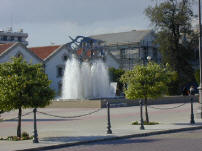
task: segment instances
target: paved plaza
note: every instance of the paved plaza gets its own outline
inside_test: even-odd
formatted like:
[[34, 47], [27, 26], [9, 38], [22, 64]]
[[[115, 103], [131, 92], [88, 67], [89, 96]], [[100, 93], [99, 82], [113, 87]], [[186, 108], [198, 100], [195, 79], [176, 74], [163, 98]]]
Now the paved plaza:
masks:
[[[148, 108], [150, 119], [150, 121], [159, 122], [159, 125], [151, 125], [145, 126], [145, 130], [140, 130], [138, 125], [131, 125], [131, 123], [140, 119], [139, 110], [140, 110], [139, 106], [127, 107], [121, 107], [111, 108], [111, 118], [112, 134], [110, 135], [106, 134], [107, 128], [107, 112], [106, 107], [100, 110], [93, 108], [42, 108], [38, 109], [37, 118], [37, 124], [39, 139], [40, 142], [37, 144], [33, 144], [32, 140], [20, 141], [0, 141], [0, 151], [20, 150], [54, 145], [76, 143], [93, 140], [106, 139], [120, 137], [126, 137], [128, 136], [146, 133], [151, 134], [151, 133], [168, 132], [168, 130], [188, 129], [196, 127], [202, 128], [202, 120], [196, 117], [198, 107], [198, 103], [194, 103], [194, 108], [196, 125], [189, 124], [190, 120], [190, 103], [187, 103], [181, 106], [182, 103], [180, 104], [155, 105], [151, 106], [160, 109]], [[17, 120], [9, 120], [7, 121], [0, 122], [0, 136], [3, 137], [16, 135], [17, 124]], [[22, 132], [25, 131], [32, 135], [33, 129], [33, 113], [31, 113], [22, 117]], [[54, 117], [40, 113], [41, 112], [54, 115], [61, 116], [72, 116], [83, 115], [96, 111], [95, 113], [85, 116], [74, 118], [66, 118]], [[1, 115], [1, 118], [5, 119], [9, 119], [17, 116], [17, 111], [12, 111]], [[23, 110], [23, 114], [29, 113], [32, 110], [30, 109]], [[170, 108], [177, 107], [178, 105], [180, 107], [172, 109], [167, 109]]]

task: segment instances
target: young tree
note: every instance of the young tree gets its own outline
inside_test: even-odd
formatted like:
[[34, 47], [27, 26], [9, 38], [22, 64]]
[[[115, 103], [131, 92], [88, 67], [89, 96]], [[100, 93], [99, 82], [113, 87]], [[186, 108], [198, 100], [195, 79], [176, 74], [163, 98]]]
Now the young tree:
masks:
[[50, 83], [47, 76], [44, 72], [42, 65], [38, 64], [34, 65], [30, 63], [30, 64], [25, 61], [24, 61], [22, 57], [18, 58], [12, 58], [11, 62], [8, 62], [0, 64], [0, 110], [7, 111], [13, 110], [14, 109], [19, 109], [18, 116], [17, 136], [21, 138], [21, 124], [22, 108], [35, 107], [44, 107], [44, 106], [49, 104], [51, 99], [54, 97], [54, 91], [49, 87]]
[[149, 123], [149, 119], [147, 107], [147, 100], [157, 98], [161, 96], [166, 93], [167, 89], [167, 84], [170, 80], [172, 75], [173, 75], [173, 72], [171, 72], [168, 66], [164, 67], [153, 62], [149, 62], [146, 66], [139, 65], [135, 66], [133, 70], [129, 71], [126, 72], [121, 78], [122, 81], [127, 84], [127, 88], [125, 90], [126, 98], [131, 99], [144, 99], [145, 110], [146, 122]]
[[157, 33], [156, 43], [160, 44], [159, 45], [159, 49], [162, 55], [164, 63], [169, 63], [173, 70], [175, 70], [178, 74], [178, 83], [175, 83], [176, 87], [173, 89], [180, 91], [181, 88], [186, 84], [194, 81], [194, 71], [192, 67], [191, 62], [194, 58], [194, 50], [196, 46], [195, 43], [198, 35], [194, 33], [192, 29], [191, 22], [193, 17], [192, 4], [192, 0], [159, 0], [161, 1], [156, 1], [156, 5], [148, 7], [145, 11], [146, 16], [148, 17], [155, 28]]

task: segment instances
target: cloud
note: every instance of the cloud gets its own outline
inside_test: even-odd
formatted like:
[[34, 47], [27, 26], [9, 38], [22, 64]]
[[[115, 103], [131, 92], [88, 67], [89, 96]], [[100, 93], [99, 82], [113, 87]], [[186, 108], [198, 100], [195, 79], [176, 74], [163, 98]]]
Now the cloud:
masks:
[[[143, 13], [144, 8], [148, 5], [150, 0], [142, 0], [140, 1], [130, 0], [76, 0], [1, 0], [0, 11], [0, 15], [1, 21], [5, 23], [9, 23], [12, 18], [14, 23], [18, 24], [27, 23], [50, 23], [64, 21], [78, 22], [80, 24], [87, 24], [90, 22], [95, 22], [101, 20], [109, 20], [122, 18], [136, 16]], [[6, 11], [6, 16], [5, 14]]]
[[[146, 29], [147, 27], [147, 22], [149, 21], [145, 21], [145, 24], [142, 24], [137, 18], [133, 17], [129, 18], [120, 19], [108, 21], [99, 21], [87, 24], [86, 25], [80, 24], [76, 22], [64, 21], [66, 22], [45, 23], [24, 24], [23, 23], [24, 31], [27, 32], [28, 30], [29, 37], [28, 39], [31, 46], [34, 46], [41, 45], [41, 42], [43, 42], [42, 45], [50, 45], [51, 41], [57, 44], [62, 44], [66, 43], [70, 41], [69, 36], [73, 37], [73, 38], [79, 35], [86, 36], [99, 34], [108, 33], [119, 32], [124, 31], [128, 31], [136, 29]], [[19, 25], [20, 28], [23, 25]]]
[[149, 23], [143, 13], [144, 9], [152, 2], [149, 0], [143, 0], [139, 1], [135, 0], [1, 0], [0, 11], [0, 28], [4, 27], [11, 26], [15, 28], [23, 28], [26, 33], [27, 31], [29, 35], [28, 39], [31, 46], [44, 45], [49, 45], [51, 41], [60, 44], [64, 43], [69, 40], [68, 35], [74, 37], [78, 35], [82, 35], [86, 36], [90, 35], [114, 32], [126, 31], [134, 29], [141, 29], [146, 28]]

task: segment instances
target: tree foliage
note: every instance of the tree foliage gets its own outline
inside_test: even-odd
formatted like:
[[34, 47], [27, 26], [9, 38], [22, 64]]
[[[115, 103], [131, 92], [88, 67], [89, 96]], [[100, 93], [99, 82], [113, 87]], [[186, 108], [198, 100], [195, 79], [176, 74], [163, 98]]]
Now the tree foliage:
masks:
[[121, 80], [125, 83], [127, 83], [127, 89], [125, 90], [126, 96], [127, 98], [132, 99], [144, 99], [146, 96], [148, 99], [152, 99], [157, 98], [161, 96], [167, 92], [167, 82], [168, 84], [171, 79], [173, 74], [169, 68], [168, 65], [166, 67], [162, 67], [162, 66], [153, 62], [149, 62], [146, 66], [139, 65], [135, 66], [133, 70], [127, 71], [121, 78]]
[[174, 74], [175, 73], [171, 71], [169, 66], [167, 65], [164, 67], [160, 65], [153, 62], [149, 62], [146, 66], [139, 65], [135, 66], [133, 70], [129, 71], [126, 72], [121, 78], [122, 81], [127, 84], [127, 88], [125, 90], [126, 98], [131, 99], [144, 99], [145, 101], [145, 111], [147, 123], [149, 120], [147, 109], [147, 99], [152, 99], [160, 97], [167, 92], [167, 84], [171, 81]]
[[114, 82], [117, 82], [117, 88], [116, 95], [121, 95], [121, 92], [123, 92], [123, 84], [120, 80], [121, 76], [125, 73], [125, 70], [121, 69], [117, 69], [112, 67], [113, 68], [109, 68], [109, 70], [110, 80]]
[[116, 82], [120, 82], [120, 80], [121, 76], [126, 72], [122, 69], [118, 69], [111, 67], [113, 68], [109, 68], [109, 72], [111, 81]]
[[18, 129], [17, 136], [20, 137], [21, 135], [21, 116], [22, 108], [27, 108], [31, 107], [35, 108], [40, 107], [44, 107], [50, 103], [50, 101], [54, 96], [54, 91], [49, 87], [50, 85], [50, 81], [49, 81], [47, 76], [44, 72], [43, 68], [41, 64], [30, 64], [25, 61], [24, 61], [22, 57], [18, 58], [14, 58], [9, 62], [4, 63], [0, 64], [0, 110], [7, 111], [13, 110], [14, 109], [18, 109], [19, 111], [18, 116], [19, 120], [18, 125]]
[[194, 33], [191, 27], [191, 22], [193, 17], [192, 4], [192, 0], [160, 0], [153, 6], [149, 6], [145, 11], [146, 16], [149, 17], [150, 21], [154, 26], [157, 33], [156, 43], [158, 43], [160, 51], [162, 55], [164, 63], [169, 63], [173, 70], [177, 72], [179, 77], [177, 86], [179, 91], [184, 84], [191, 82], [193, 82], [194, 78], [194, 72], [192, 67], [191, 62], [194, 58], [194, 51], [196, 44], [197, 34]]

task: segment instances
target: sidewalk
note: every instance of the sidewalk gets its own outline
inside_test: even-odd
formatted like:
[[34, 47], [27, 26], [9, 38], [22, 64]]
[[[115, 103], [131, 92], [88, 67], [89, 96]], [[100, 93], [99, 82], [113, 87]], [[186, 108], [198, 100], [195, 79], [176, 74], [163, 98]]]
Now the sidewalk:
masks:
[[[85, 143], [93, 141], [98, 141], [110, 139], [114, 139], [132, 137], [139, 137], [147, 135], [153, 135], [187, 130], [196, 129], [202, 129], [202, 120], [195, 118], [196, 124], [192, 125], [189, 124], [190, 120], [190, 103], [172, 110], [157, 110], [149, 108], [150, 121], [158, 122], [161, 124], [155, 125], [151, 125], [145, 126], [145, 130], [140, 130], [138, 125], [130, 125], [134, 121], [139, 120], [139, 106], [131, 107], [111, 108], [111, 116], [112, 134], [108, 135], [106, 133], [107, 130], [106, 109], [102, 109], [102, 110], [94, 114], [90, 115], [86, 117], [71, 119], [64, 119], [46, 116], [38, 113], [37, 115], [38, 121], [38, 125], [39, 144], [33, 144], [32, 140], [22, 141], [0, 141], [0, 151], [24, 150], [29, 149], [37, 150], [41, 150], [44, 148], [51, 148], [61, 146], [65, 146], [78, 144]], [[62, 109], [38, 109], [41, 111], [57, 115], [77, 115], [90, 112], [95, 109]], [[16, 129], [17, 121], [8, 121], [4, 122], [0, 122], [0, 136], [16, 135]], [[32, 134], [33, 128], [32, 115], [28, 115], [23, 118], [22, 127], [22, 131], [26, 131]], [[17, 112], [9, 112], [2, 115], [3, 119], [14, 117], [14, 115], [17, 115]], [[164, 108], [173, 107], [181, 104], [169, 104], [167, 105], [155, 105], [155, 107]], [[194, 111], [197, 112], [197, 105], [195, 102], [194, 107]], [[23, 113], [29, 112], [31, 110], [27, 110]]]

